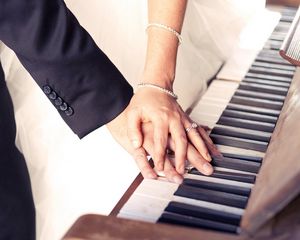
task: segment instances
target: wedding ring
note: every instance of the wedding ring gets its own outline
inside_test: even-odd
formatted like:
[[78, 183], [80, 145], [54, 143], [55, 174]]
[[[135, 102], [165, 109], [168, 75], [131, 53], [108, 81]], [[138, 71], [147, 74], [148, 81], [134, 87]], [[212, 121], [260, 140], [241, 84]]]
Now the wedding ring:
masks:
[[195, 129], [199, 126], [194, 122], [191, 124], [192, 125], [186, 128], [185, 129], [185, 130], [188, 134], [192, 129]]

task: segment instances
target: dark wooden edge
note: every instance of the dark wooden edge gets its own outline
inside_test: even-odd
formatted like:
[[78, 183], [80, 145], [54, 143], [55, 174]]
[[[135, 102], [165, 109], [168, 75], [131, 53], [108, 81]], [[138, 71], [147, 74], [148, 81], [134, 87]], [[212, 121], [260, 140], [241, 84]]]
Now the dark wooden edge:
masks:
[[267, 5], [275, 5], [284, 6], [297, 7], [300, 3], [300, 1], [298, 0], [268, 0], [266, 1]]
[[143, 179], [143, 175], [142, 177], [141, 172], [135, 179], [129, 187], [122, 197], [118, 202], [109, 215], [112, 216], [117, 216], [120, 210], [128, 200], [142, 181]]
[[247, 238], [235, 235], [209, 231], [166, 224], [156, 224], [144, 222], [125, 219], [117, 218], [113, 216], [106, 216], [89, 214], [81, 216], [63, 238], [63, 240], [136, 240], [143, 240], [141, 239], [150, 240], [182, 240], [186, 239], [193, 240], [219, 240], [223, 239], [230, 240], [243, 240]]

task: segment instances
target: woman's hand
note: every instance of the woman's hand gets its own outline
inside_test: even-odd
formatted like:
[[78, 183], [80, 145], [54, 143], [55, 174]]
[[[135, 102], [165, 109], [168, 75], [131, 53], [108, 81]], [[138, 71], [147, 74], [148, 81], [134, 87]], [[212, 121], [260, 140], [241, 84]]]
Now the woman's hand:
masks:
[[146, 123], [152, 123], [153, 129], [152, 156], [155, 166], [158, 171], [162, 171], [164, 168], [165, 157], [169, 135], [174, 144], [175, 160], [175, 169], [180, 174], [184, 174], [185, 162], [187, 155], [188, 141], [191, 142], [205, 160], [210, 161], [211, 159], [209, 152], [200, 134], [196, 129], [191, 129], [187, 134], [185, 129], [190, 128], [192, 123], [176, 101], [175, 99], [168, 95], [155, 89], [147, 88], [141, 88], [134, 95], [128, 107], [127, 115], [128, 117], [128, 136], [135, 148], [140, 148], [143, 144], [143, 134], [141, 130], [141, 126]]
[[[116, 119], [107, 124], [107, 126], [113, 136], [119, 143], [124, 148], [132, 155], [142, 173], [143, 177], [155, 179], [157, 176], [156, 172], [160, 171], [155, 166], [154, 170], [150, 165], [148, 161], [147, 155], [153, 156], [155, 152], [154, 135], [154, 125], [150, 122], [142, 124], [141, 129], [143, 136], [143, 143], [142, 147], [137, 148], [133, 148], [132, 145], [127, 136], [127, 129], [126, 125], [127, 119], [127, 109], [119, 115]], [[206, 175], [210, 175], [213, 171], [212, 167], [208, 160], [204, 159], [202, 156], [194, 146], [194, 145], [187, 141], [186, 152], [186, 156], [190, 163], [195, 167], [201, 172]], [[172, 182], [181, 183], [182, 179], [182, 175], [174, 168], [174, 163], [166, 153], [163, 160], [163, 172], [167, 179]], [[212, 142], [203, 128], [199, 127], [199, 134], [203, 137], [205, 144], [209, 150], [213, 154], [220, 154]], [[169, 137], [167, 140], [167, 148], [175, 152], [176, 148], [176, 143]], [[187, 163], [185, 158], [183, 164]]]
[[[209, 155], [208, 151], [215, 156], [220, 154], [206, 132], [204, 128], [200, 127], [196, 129], [191, 129], [188, 134], [191, 142], [186, 140], [185, 147], [184, 157], [179, 164], [183, 168], [182, 172], [178, 172], [176, 165], [178, 165], [178, 161], [175, 156], [175, 163], [171, 162], [169, 158], [166, 154], [167, 147], [176, 153], [178, 146], [180, 139], [175, 140], [170, 136], [163, 137], [165, 141], [165, 148], [163, 149], [162, 164], [163, 164], [162, 169], [157, 167], [156, 161], [153, 156], [155, 166], [155, 170], [159, 171], [163, 170], [167, 178], [171, 181], [180, 182], [185, 167], [186, 159], [202, 173], [208, 175], [212, 173], [212, 168], [209, 163], [210, 159], [205, 158], [200, 154], [199, 149], [205, 149], [205, 155]], [[141, 132], [139, 133], [143, 138], [142, 146], [135, 148], [133, 147], [131, 142], [128, 137], [127, 132], [128, 131], [127, 127], [128, 115], [130, 115], [130, 110], [131, 106], [129, 105], [119, 116], [109, 123], [108, 122], [107, 126], [113, 136], [134, 158], [142, 174], [146, 178], [156, 178], [157, 175], [148, 162], [147, 155], [154, 156], [156, 155], [156, 148], [162, 146], [157, 146], [155, 134], [160, 134], [161, 131], [155, 132], [155, 126], [151, 121], [140, 123], [138, 128]], [[174, 115], [176, 116], [172, 121], [184, 118], [186, 122], [190, 120], [185, 116], [180, 107], [176, 105], [172, 107], [180, 112]], [[162, 94], [161, 98], [168, 97], [163, 95]], [[158, 121], [162, 121], [159, 117]], [[168, 125], [166, 129], [170, 129]], [[156, 112], [157, 110], [150, 109]], [[159, 97], [154, 99], [160, 99]]]

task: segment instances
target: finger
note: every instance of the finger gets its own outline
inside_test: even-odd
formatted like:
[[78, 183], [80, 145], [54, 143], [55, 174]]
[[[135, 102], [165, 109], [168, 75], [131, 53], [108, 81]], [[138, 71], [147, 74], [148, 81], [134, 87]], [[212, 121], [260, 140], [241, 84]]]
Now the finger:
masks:
[[154, 151], [155, 151], [153, 155], [155, 166], [158, 171], [163, 171], [164, 165], [164, 161], [166, 153], [167, 144], [168, 134], [168, 125], [160, 120], [161, 119], [155, 119], [157, 120], [153, 121], [154, 130], [153, 134], [154, 146]]
[[140, 148], [142, 146], [143, 138], [141, 128], [141, 117], [138, 112], [137, 110], [132, 110], [128, 112], [127, 117], [128, 131], [127, 129], [128, 138], [130, 139], [132, 146], [136, 149]]
[[219, 150], [218, 150], [216, 146], [213, 142], [211, 138], [209, 136], [207, 132], [202, 127], [198, 127], [198, 130], [208, 149], [212, 156], [223, 156]]
[[187, 138], [186, 133], [181, 122], [175, 121], [173, 121], [170, 125], [170, 129], [171, 139], [173, 140], [175, 145], [173, 151], [174, 149], [175, 155], [175, 164], [176, 170], [179, 174], [183, 174], [184, 173], [186, 157], [187, 147]]
[[133, 151], [133, 157], [144, 178], [156, 179], [157, 177], [156, 173], [155, 172], [151, 167], [148, 161], [145, 150], [142, 148], [138, 148]]
[[211, 164], [205, 159], [202, 156], [198, 151], [195, 147], [190, 144], [188, 146], [187, 157], [189, 161], [197, 170], [206, 175], [211, 175], [213, 172], [213, 168]]
[[191, 124], [192, 125], [186, 118], [184, 125], [191, 129], [187, 132], [188, 139], [190, 140], [190, 141], [198, 151], [203, 157], [205, 159], [208, 161], [211, 161], [212, 159], [210, 155], [209, 151], [198, 130], [198, 128], [191, 128]]
[[179, 174], [177, 172], [172, 164], [168, 158], [166, 156], [164, 164], [164, 173], [167, 179], [172, 182], [179, 184], [181, 184], [183, 180], [183, 177]]
[[[213, 168], [211, 164], [201, 156], [201, 155], [195, 148], [192, 144], [188, 143], [187, 150], [187, 159], [193, 167], [194, 166], [199, 171], [205, 175], [211, 175], [213, 171]], [[170, 148], [173, 149], [175, 144], [174, 143], [171, 139], [168, 143]]]

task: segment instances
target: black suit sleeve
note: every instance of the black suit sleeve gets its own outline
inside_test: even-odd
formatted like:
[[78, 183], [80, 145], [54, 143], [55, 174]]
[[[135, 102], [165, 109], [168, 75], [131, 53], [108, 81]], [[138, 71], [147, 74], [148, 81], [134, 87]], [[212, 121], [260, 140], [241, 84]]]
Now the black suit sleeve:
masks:
[[87, 32], [81, 27], [76, 19], [61, 0], [0, 0], [0, 39], [16, 53], [21, 62], [57, 108], [63, 119], [80, 138], [97, 128], [110, 121], [123, 111], [128, 104], [132, 95], [132, 88], [117, 69], [97, 46]]

